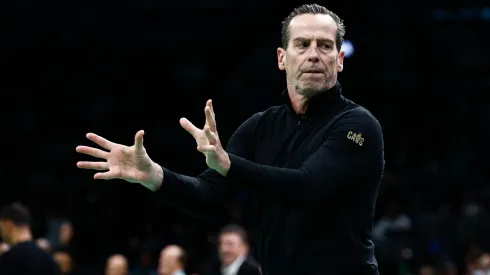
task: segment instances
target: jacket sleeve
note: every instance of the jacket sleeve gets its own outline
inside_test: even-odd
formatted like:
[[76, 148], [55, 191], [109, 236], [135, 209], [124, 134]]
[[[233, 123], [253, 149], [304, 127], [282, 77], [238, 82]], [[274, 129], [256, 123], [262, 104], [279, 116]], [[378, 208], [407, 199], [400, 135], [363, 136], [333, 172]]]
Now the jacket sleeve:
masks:
[[322, 145], [305, 161], [299, 169], [281, 168], [256, 164], [232, 153], [229, 153], [231, 165], [226, 177], [231, 181], [236, 181], [242, 186], [248, 187], [263, 194], [267, 194], [297, 202], [315, 202], [334, 192], [337, 188], [347, 186], [354, 183], [364, 182], [369, 179], [380, 179], [384, 169], [384, 147], [381, 127], [374, 117], [364, 111], [357, 111], [344, 115], [339, 121]]
[[[162, 199], [168, 204], [182, 211], [186, 214], [194, 218], [207, 219], [213, 217], [223, 205], [224, 200], [232, 190], [232, 184], [224, 177], [212, 169], [208, 169], [196, 177], [187, 176], [177, 173], [163, 167], [164, 174], [162, 186], [156, 192], [160, 194], [160, 199]], [[251, 148], [254, 142], [253, 136], [257, 122], [260, 119], [261, 113], [257, 113], [242, 124], [235, 132], [229, 140], [226, 150], [234, 154], [243, 158], [251, 158], [253, 151]]]

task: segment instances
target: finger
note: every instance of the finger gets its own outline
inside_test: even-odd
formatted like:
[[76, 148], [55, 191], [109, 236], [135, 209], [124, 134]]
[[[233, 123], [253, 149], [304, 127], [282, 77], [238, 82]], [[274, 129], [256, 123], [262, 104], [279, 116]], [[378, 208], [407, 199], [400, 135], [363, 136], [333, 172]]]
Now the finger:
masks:
[[141, 130], [137, 132], [135, 136], [135, 146], [137, 150], [141, 150], [143, 147], [143, 140], [144, 132], [145, 131]]
[[206, 104], [206, 106], [209, 106], [214, 117], [214, 109], [212, 104], [212, 100], [210, 99], [209, 99]]
[[217, 137], [216, 133], [212, 132], [209, 126], [206, 125], [204, 129], [204, 132], [209, 142], [210, 143], [214, 145], [215, 144], [218, 142], [218, 135]]
[[98, 179], [107, 180], [114, 179], [118, 178], [118, 176], [116, 172], [111, 171], [107, 171], [107, 172], [100, 173], [102, 172], [97, 173], [94, 175], [94, 179]]
[[108, 167], [107, 162], [97, 162], [83, 161], [79, 161], [81, 162], [77, 162], [77, 167], [80, 168], [84, 169], [101, 170], [108, 170]]
[[213, 145], [199, 145], [197, 148], [198, 151], [202, 153], [211, 153], [216, 151], [216, 147]]
[[210, 107], [208, 106], [206, 106], [205, 108], [206, 124], [211, 128], [209, 129], [213, 132], [216, 132], [216, 125], [215, 118], [212, 112]]
[[111, 150], [116, 144], [107, 140], [104, 138], [93, 133], [88, 133], [86, 136], [87, 138], [100, 146], [108, 150]]
[[99, 149], [86, 146], [77, 146], [76, 148], [76, 152], [86, 154], [95, 157], [105, 159], [107, 159], [109, 155], [109, 153]]
[[181, 118], [179, 122], [182, 127], [195, 138], [196, 138], [196, 135], [199, 130], [196, 126], [193, 125], [189, 120], [185, 118]]

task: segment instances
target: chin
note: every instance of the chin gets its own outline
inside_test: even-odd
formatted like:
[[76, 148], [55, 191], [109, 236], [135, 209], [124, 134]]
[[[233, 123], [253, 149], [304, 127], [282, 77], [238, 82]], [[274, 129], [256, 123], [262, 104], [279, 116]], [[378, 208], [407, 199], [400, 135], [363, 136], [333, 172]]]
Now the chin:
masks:
[[323, 86], [317, 85], [310, 85], [306, 86], [306, 85], [302, 87], [301, 86], [298, 90], [299, 93], [307, 97], [316, 95], [317, 94], [327, 89]]

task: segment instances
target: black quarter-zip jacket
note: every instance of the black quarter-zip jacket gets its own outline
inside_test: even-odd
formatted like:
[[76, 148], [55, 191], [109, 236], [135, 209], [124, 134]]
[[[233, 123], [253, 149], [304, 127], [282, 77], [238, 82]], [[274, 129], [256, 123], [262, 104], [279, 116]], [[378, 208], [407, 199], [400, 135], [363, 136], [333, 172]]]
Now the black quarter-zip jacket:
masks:
[[275, 106], [254, 115], [242, 124], [231, 137], [226, 148], [232, 164], [226, 178], [210, 168], [196, 177], [184, 176], [164, 168], [164, 181], [159, 191], [167, 202], [191, 214], [213, 214], [213, 207], [219, 207], [223, 197], [236, 187], [251, 190], [257, 197], [257, 217], [260, 228], [255, 250], [264, 275], [375, 274], [377, 267], [371, 235], [377, 193], [384, 169], [384, 146], [381, 126], [375, 117], [366, 109], [342, 96], [342, 86], [338, 82], [335, 86], [310, 100], [306, 114], [297, 116], [289, 102], [281, 106]]

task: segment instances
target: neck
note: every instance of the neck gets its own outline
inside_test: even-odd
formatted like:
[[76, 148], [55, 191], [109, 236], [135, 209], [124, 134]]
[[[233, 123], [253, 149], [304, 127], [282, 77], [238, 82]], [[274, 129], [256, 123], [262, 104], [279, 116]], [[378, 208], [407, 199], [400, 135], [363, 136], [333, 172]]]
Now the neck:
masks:
[[21, 228], [17, 228], [13, 233], [11, 243], [13, 245], [23, 242], [32, 240], [32, 235], [30, 229], [26, 227], [19, 227]]
[[235, 263], [239, 262], [243, 262], [245, 258], [245, 256], [243, 255], [239, 256], [238, 256], [235, 260], [230, 263], [226, 265], [223, 265], [223, 267], [228, 267], [234, 264]]
[[292, 87], [294, 86], [288, 84], [288, 93], [291, 104], [292, 107], [296, 114], [300, 115], [304, 115], [306, 112], [308, 108], [308, 102], [310, 98], [320, 93], [322, 93], [326, 92], [334, 87], [336, 83], [336, 81], [325, 89], [321, 91], [314, 92], [310, 94], [306, 95], [297, 91], [298, 87]]
[[295, 91], [289, 91], [289, 96], [291, 103], [291, 105], [296, 114], [301, 114], [299, 115], [305, 114], [308, 106], [308, 102], [307, 98], [303, 95], [298, 93]]

